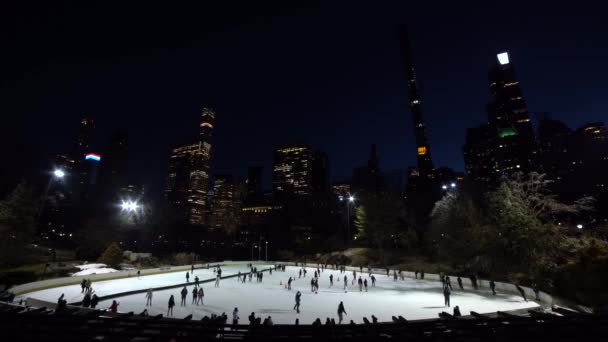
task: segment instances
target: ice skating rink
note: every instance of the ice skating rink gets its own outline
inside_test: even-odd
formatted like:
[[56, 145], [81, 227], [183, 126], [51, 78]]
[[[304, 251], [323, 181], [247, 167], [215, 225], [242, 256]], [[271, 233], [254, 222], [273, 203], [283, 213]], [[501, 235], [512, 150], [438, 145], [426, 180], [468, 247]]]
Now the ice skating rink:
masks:
[[[453, 306], [458, 305], [463, 315], [468, 315], [470, 311], [485, 313], [539, 307], [534, 301], [525, 302], [520, 296], [513, 293], [499, 293], [494, 297], [489, 290], [481, 289], [476, 291], [471, 289], [459, 290], [456, 279], [452, 279], [451, 308], [445, 308], [441, 282], [407, 278], [395, 281], [386, 275], [376, 274], [377, 284], [373, 288], [366, 272], [362, 279], [368, 278], [368, 292], [360, 292], [358, 286], [352, 284], [352, 272], [341, 273], [335, 270], [325, 270], [320, 276], [318, 293], [311, 292], [310, 281], [314, 274], [314, 268], [309, 268], [306, 277], [298, 278], [299, 267], [288, 266], [285, 271], [264, 272], [263, 283], [256, 282], [255, 276], [251, 282], [242, 283], [235, 278], [221, 280], [220, 287], [215, 289], [213, 282], [202, 284], [204, 291], [204, 305], [191, 305], [193, 285], [188, 286], [188, 294], [185, 308], [180, 305], [180, 288], [154, 292], [152, 307], [147, 307], [150, 315], [167, 314], [167, 304], [171, 293], [176, 298], [173, 317], [180, 318], [192, 314], [195, 320], [207, 315], [227, 313], [231, 322], [233, 308], [238, 307], [242, 324], [248, 324], [247, 316], [254, 312], [256, 317], [271, 317], [275, 324], [293, 324], [297, 317], [301, 324], [309, 324], [318, 317], [324, 322], [326, 317], [337, 319], [338, 303], [343, 302], [347, 313], [346, 323], [351, 319], [360, 324], [364, 316], [371, 320], [372, 313], [381, 321], [391, 321], [391, 317], [401, 315], [410, 320], [436, 318], [442, 310], [451, 313]], [[163, 274], [95, 282], [92, 286], [98, 296], [119, 292], [163, 286], [185, 282], [185, 271]], [[21, 296], [56, 302], [57, 298], [64, 293], [69, 303], [79, 301], [83, 298], [79, 284], [28, 293]], [[117, 298], [120, 312], [140, 312], [146, 307], [145, 293]], [[246, 263], [222, 267], [223, 276], [248, 271]], [[212, 270], [196, 270], [190, 281], [197, 275], [201, 279], [214, 278]], [[294, 311], [295, 295], [298, 290], [302, 293], [300, 315]], [[98, 308], [105, 309], [111, 305], [111, 300], [99, 302]], [[284, 288], [290, 276], [294, 279], [291, 291]], [[348, 286], [345, 292], [343, 280], [345, 274], [348, 278]], [[334, 285], [330, 287], [329, 275], [334, 274]], [[258, 270], [266, 268], [264, 264], [256, 264]]]

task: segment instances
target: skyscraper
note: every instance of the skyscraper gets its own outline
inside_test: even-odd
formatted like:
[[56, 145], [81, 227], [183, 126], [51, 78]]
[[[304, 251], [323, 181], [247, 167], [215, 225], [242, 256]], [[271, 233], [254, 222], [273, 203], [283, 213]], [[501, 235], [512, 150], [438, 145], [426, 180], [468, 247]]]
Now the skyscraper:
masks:
[[312, 192], [318, 194], [324, 193], [328, 193], [330, 189], [329, 174], [329, 159], [327, 154], [317, 149], [312, 156], [311, 181]]
[[[102, 193], [105, 200], [117, 201], [120, 197], [122, 191], [128, 186], [128, 135], [126, 131], [122, 130], [113, 134], [109, 145], [104, 155], [104, 160], [101, 166], [100, 184]], [[84, 160], [84, 155], [82, 159]]]
[[405, 76], [407, 81], [408, 89], [409, 105], [412, 116], [412, 120], [414, 128], [416, 146], [417, 164], [419, 174], [422, 179], [429, 179], [433, 177], [433, 165], [429, 143], [426, 134], [426, 125], [424, 121], [421, 104], [421, 99], [416, 78], [416, 74], [413, 61], [407, 28], [403, 25], [400, 33], [401, 53], [405, 70]]
[[193, 141], [175, 146], [172, 150], [169, 163], [169, 173], [167, 178], [165, 194], [167, 201], [180, 211], [190, 224], [199, 225], [207, 223], [205, 215], [207, 191], [209, 187], [209, 180], [211, 156], [211, 146], [215, 115], [214, 111], [208, 108], [202, 108], [199, 137]]
[[278, 197], [282, 197], [295, 195], [300, 196], [307, 196], [312, 194], [312, 153], [311, 148], [307, 145], [295, 144], [293, 145], [285, 145], [275, 150], [274, 154], [273, 177], [273, 191]]
[[213, 190], [214, 196], [213, 210], [210, 219], [210, 227], [216, 229], [220, 229], [228, 233], [232, 233], [235, 232], [240, 221], [240, 195], [238, 187], [231, 176], [227, 175], [215, 175]]
[[247, 192], [246, 194], [246, 198], [248, 202], [253, 202], [260, 198], [262, 194], [262, 167], [257, 166], [255, 167], [249, 167], [248, 172], [246, 183]]
[[488, 79], [491, 92], [491, 99], [487, 106], [488, 123], [467, 131], [467, 137], [463, 150], [467, 175], [476, 180], [484, 182], [489, 182], [497, 179], [500, 175], [518, 171], [527, 172], [539, 169], [538, 160], [538, 150], [535, 137], [524, 98], [511, 61], [507, 52], [497, 54], [496, 64], [489, 70]]

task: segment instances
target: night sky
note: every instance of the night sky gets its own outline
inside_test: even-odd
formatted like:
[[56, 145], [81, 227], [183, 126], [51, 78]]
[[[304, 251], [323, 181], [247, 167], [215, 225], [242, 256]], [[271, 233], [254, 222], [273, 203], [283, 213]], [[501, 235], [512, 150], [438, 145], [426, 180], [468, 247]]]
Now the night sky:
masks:
[[2, 6], [1, 15], [1, 64], [0, 112], [2, 116], [2, 152], [11, 149], [12, 139], [23, 140], [48, 155], [68, 150], [76, 134], [78, 119], [83, 111], [97, 120], [98, 132], [92, 150], [103, 153], [112, 132], [123, 127], [129, 130], [130, 173], [155, 194], [163, 187], [171, 145], [196, 136], [201, 106], [213, 106], [217, 112], [213, 150], [213, 172], [244, 176], [248, 166], [263, 165], [269, 189], [273, 147], [282, 143], [305, 142], [330, 154], [332, 180], [349, 179], [353, 167], [366, 163], [370, 143], [377, 143], [382, 169], [389, 171], [415, 165], [415, 146], [398, 43], [398, 24], [408, 21], [433, 158], [436, 166], [445, 165], [460, 170], [464, 168], [461, 150], [466, 128], [485, 122], [485, 105], [489, 98], [487, 70], [495, 62], [495, 53], [509, 50], [531, 113], [546, 112], [574, 127], [590, 121], [608, 121], [608, 25], [604, 9], [579, 1], [564, 7], [527, 1], [490, 2], [450, 1], [389, 2], [371, 1], [365, 5], [348, 2], [282, 1], [283, 5], [261, 5], [254, 2], [213, 1], [224, 5], [178, 5], [174, 2], [111, 3], [82, 1], [61, 5], [24, 3]]

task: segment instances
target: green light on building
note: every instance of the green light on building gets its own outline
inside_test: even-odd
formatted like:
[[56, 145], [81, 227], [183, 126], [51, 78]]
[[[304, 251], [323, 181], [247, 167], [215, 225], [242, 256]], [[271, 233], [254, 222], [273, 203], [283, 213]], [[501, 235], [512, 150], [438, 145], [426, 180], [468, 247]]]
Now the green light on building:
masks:
[[500, 129], [498, 133], [499, 137], [503, 138], [505, 137], [518, 135], [518, 132], [513, 128], [503, 128], [505, 129]]

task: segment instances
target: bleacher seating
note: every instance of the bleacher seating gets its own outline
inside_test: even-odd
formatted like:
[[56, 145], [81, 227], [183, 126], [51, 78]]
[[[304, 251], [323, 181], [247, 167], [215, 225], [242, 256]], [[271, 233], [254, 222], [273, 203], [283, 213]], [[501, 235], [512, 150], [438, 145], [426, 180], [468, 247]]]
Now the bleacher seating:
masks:
[[441, 341], [506, 340], [529, 341], [566, 341], [579, 340], [582, 333], [585, 340], [599, 340], [608, 336], [608, 315], [577, 314], [572, 311], [565, 315], [535, 312], [528, 317], [501, 313], [493, 317], [472, 312], [468, 319], [446, 319], [407, 321], [402, 317], [393, 317], [393, 322], [380, 322], [376, 324], [353, 324], [312, 326], [308, 325], [287, 325], [259, 326], [220, 324], [211, 321], [165, 318], [161, 315], [144, 317], [132, 314], [120, 314], [112, 317], [102, 310], [80, 310], [72, 308], [60, 313], [41, 307], [37, 308], [7, 303], [0, 303], [0, 328], [5, 336], [13, 336], [19, 340], [42, 341], [83, 341], [93, 339], [111, 341], [164, 341], [174, 339], [181, 341], [212, 339], [242, 339], [253, 341], [286, 340], [296, 338], [308, 339], [363, 340], [377, 339]]

